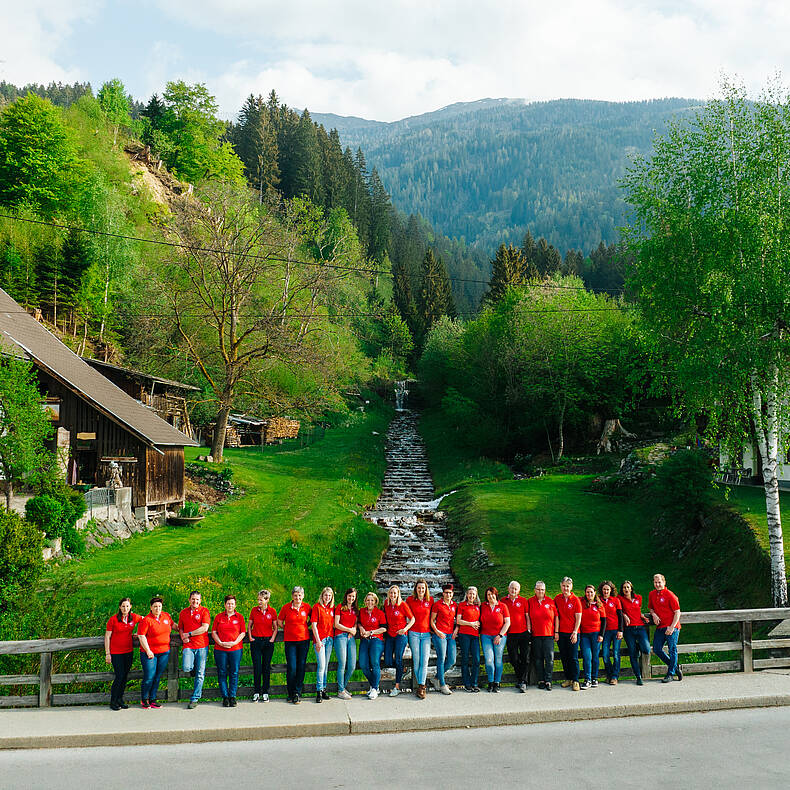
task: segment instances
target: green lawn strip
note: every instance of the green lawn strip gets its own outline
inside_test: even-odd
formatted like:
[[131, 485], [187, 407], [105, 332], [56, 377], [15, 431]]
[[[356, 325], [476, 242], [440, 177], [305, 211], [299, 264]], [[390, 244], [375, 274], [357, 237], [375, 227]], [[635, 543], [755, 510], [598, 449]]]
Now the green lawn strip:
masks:
[[[768, 527], [767, 522], [765, 492], [763, 486], [734, 486], [729, 490], [728, 497], [729, 502], [741, 513], [752, 528], [758, 541], [765, 551], [769, 551]], [[790, 491], [782, 491], [780, 495], [780, 505], [782, 513], [790, 512]], [[790, 529], [785, 529], [784, 534], [784, 539], [786, 562], [790, 562]]]

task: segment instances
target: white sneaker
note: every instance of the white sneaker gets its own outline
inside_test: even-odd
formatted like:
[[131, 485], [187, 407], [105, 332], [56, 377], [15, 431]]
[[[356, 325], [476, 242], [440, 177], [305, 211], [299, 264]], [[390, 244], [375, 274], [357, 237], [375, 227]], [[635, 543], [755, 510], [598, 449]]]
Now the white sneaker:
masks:
[[368, 693], [368, 698], [372, 700], [376, 699], [379, 695], [379, 693], [378, 689], [373, 688], [372, 687]]
[[438, 681], [438, 678], [434, 677], [432, 678], [431, 679], [431, 683], [435, 691], [441, 691], [441, 687]]
[[445, 684], [440, 687], [439, 690], [443, 695], [448, 695], [452, 694], [452, 692], [448, 685]]
[[339, 692], [338, 693], [338, 698], [345, 700], [349, 700], [353, 697], [344, 689]]
[[252, 699], [253, 702], [258, 702], [260, 698], [260, 694], [258, 693], [254, 693]]
[[269, 694], [265, 693], [261, 695], [260, 700], [260, 701], [264, 702], [268, 702], [269, 700]]
[[389, 696], [394, 697], [398, 696], [401, 692], [401, 690], [396, 687], [394, 687], [389, 691]]

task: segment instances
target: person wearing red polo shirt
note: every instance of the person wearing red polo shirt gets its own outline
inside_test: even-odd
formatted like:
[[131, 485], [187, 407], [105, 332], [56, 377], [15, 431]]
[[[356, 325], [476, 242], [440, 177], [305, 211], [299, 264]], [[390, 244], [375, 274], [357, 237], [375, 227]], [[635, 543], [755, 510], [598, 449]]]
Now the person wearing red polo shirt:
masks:
[[481, 607], [476, 586], [469, 586], [466, 591], [464, 601], [459, 604], [457, 608], [456, 622], [458, 627], [458, 644], [461, 655], [461, 664], [462, 682], [467, 692], [479, 692], [478, 679], [479, 675], [480, 643], [479, 637], [480, 629], [480, 611]]
[[408, 633], [408, 638], [412, 656], [413, 668], [413, 683], [417, 683], [416, 694], [417, 699], [426, 699], [427, 672], [430, 655], [431, 641], [430, 617], [433, 600], [429, 593], [427, 581], [420, 579], [415, 583], [413, 594], [405, 600], [411, 611], [414, 618], [414, 623]]
[[187, 708], [194, 709], [201, 697], [205, 674], [208, 651], [208, 632], [211, 618], [208, 609], [201, 605], [201, 593], [193, 590], [189, 596], [189, 606], [181, 611], [179, 615], [178, 626], [179, 633], [182, 640], [182, 671], [194, 674], [193, 690]]
[[395, 697], [401, 693], [400, 685], [403, 674], [403, 655], [408, 640], [407, 633], [415, 621], [411, 610], [402, 598], [400, 588], [396, 585], [392, 585], [388, 591], [387, 599], [384, 606], [384, 612], [387, 625], [387, 631], [385, 636], [384, 663], [386, 667], [394, 667], [396, 671], [395, 685], [390, 692], [390, 696]]
[[603, 641], [606, 624], [606, 619], [604, 608], [594, 585], [587, 585], [582, 603], [582, 614], [580, 628], [580, 643], [583, 660], [584, 676], [584, 681], [581, 686], [582, 690], [598, 687], [599, 662], [600, 646]]
[[376, 699], [380, 694], [381, 658], [384, 648], [384, 635], [387, 631], [386, 618], [384, 613], [378, 606], [379, 600], [376, 593], [370, 592], [364, 598], [364, 606], [359, 612], [359, 631], [360, 635], [359, 658], [359, 664], [370, 686], [368, 694], [368, 699]]
[[486, 601], [481, 605], [480, 614], [480, 639], [488, 682], [488, 692], [499, 693], [501, 678], [503, 671], [503, 660], [510, 620], [508, 608], [498, 600], [498, 590], [494, 587], [488, 587], [485, 592]]
[[526, 614], [527, 600], [520, 595], [521, 584], [512, 580], [508, 586], [508, 595], [503, 597], [500, 601], [507, 607], [510, 617], [510, 627], [507, 633], [507, 647], [509, 659], [516, 677], [515, 684], [519, 691], [526, 692], [530, 659], [530, 635], [527, 629]]
[[225, 611], [220, 613], [215, 616], [212, 628], [212, 636], [214, 643], [214, 655], [223, 707], [236, 707], [236, 698], [240, 665], [246, 628], [244, 618], [236, 609], [236, 599], [234, 595], [226, 595], [224, 599]]
[[608, 684], [618, 685], [621, 663], [620, 652], [624, 625], [622, 604], [616, 593], [616, 587], [613, 581], [605, 580], [599, 585], [598, 592], [606, 617], [606, 624], [601, 651]]
[[566, 576], [561, 581], [561, 592], [554, 600], [558, 615], [558, 631], [554, 633], [557, 641], [565, 678], [562, 684], [564, 688], [571, 687], [573, 691], [579, 691], [578, 636], [581, 623], [582, 610], [581, 601], [573, 592], [573, 582], [571, 578]]
[[325, 699], [329, 698], [326, 690], [329, 662], [333, 646], [333, 626], [335, 606], [333, 588], [326, 586], [322, 591], [318, 601], [311, 609], [310, 624], [317, 667], [316, 678], [316, 703], [320, 703]]
[[[683, 679], [683, 674], [678, 662], [678, 654], [677, 647], [680, 629], [680, 623], [681, 613], [677, 596], [666, 588], [666, 580], [662, 574], [655, 574], [653, 578], [654, 588], [649, 595], [649, 609], [656, 627], [653, 642], [653, 651], [667, 666], [667, 674], [661, 681], [665, 683], [672, 681], [674, 675], [679, 682]], [[663, 649], [666, 644], [668, 652]]]
[[267, 702], [269, 698], [271, 664], [277, 632], [277, 614], [274, 608], [269, 605], [271, 594], [268, 589], [263, 589], [258, 592], [258, 605], [251, 610], [248, 625], [248, 631], [250, 642], [250, 652], [253, 665], [254, 687], [252, 702]]
[[535, 594], [527, 601], [527, 628], [531, 635], [532, 658], [538, 680], [537, 687], [551, 692], [554, 662], [554, 639], [559, 627], [556, 607], [553, 600], [546, 596], [546, 587], [545, 582], [538, 580], [535, 585]]
[[647, 627], [650, 620], [641, 612], [642, 602], [642, 596], [635, 593], [631, 581], [625, 580], [621, 585], [619, 599], [622, 606], [624, 626], [624, 636], [637, 685], [642, 686], [643, 682], [641, 674], [640, 652], [649, 658], [650, 652], [650, 644]]
[[138, 636], [143, 677], [141, 685], [141, 707], [157, 709], [161, 707], [157, 701], [157, 693], [160, 679], [166, 668], [169, 660], [171, 631], [177, 627], [171, 616], [163, 610], [163, 600], [161, 596], [154, 596], [150, 601], [150, 611], [142, 620], [138, 627]]
[[310, 606], [304, 602], [304, 588], [300, 586], [295, 586], [292, 591], [292, 601], [282, 607], [278, 615], [278, 627], [283, 628], [286, 663], [286, 672], [288, 700], [299, 705], [303, 687], [306, 663], [310, 643], [309, 630]]
[[435, 688], [443, 694], [448, 695], [452, 693], [446, 681], [446, 674], [454, 668], [456, 662], [457, 632], [456, 620], [457, 606], [453, 600], [453, 592], [454, 588], [452, 583], [445, 583], [442, 587], [442, 598], [434, 602], [431, 612], [432, 641], [436, 654], [436, 669]]
[[334, 636], [335, 650], [337, 657], [337, 668], [338, 698], [346, 700], [352, 699], [347, 689], [356, 666], [356, 643], [357, 619], [357, 592], [355, 588], [350, 588], [345, 591], [341, 604], [335, 608], [334, 621]]
[[128, 708], [123, 698], [128, 677], [133, 660], [133, 646], [132, 633], [134, 628], [143, 618], [138, 614], [132, 612], [131, 600], [126, 596], [120, 600], [117, 614], [113, 615], [107, 622], [104, 639], [105, 651], [105, 661], [113, 666], [114, 677], [110, 693], [110, 708], [115, 711]]

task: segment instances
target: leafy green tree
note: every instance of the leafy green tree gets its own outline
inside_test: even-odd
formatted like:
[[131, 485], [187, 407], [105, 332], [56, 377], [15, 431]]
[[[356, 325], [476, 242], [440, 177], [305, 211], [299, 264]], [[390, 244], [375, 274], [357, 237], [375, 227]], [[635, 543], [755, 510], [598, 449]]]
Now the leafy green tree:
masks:
[[130, 104], [123, 82], [117, 77], [103, 84], [97, 95], [98, 101], [105, 116], [113, 131], [113, 148], [117, 145], [118, 128], [123, 125], [127, 126], [131, 125]]
[[788, 601], [777, 470], [788, 442], [787, 394], [790, 369], [788, 330], [790, 323], [790, 211], [787, 198], [787, 174], [790, 163], [790, 100], [782, 87], [771, 83], [756, 102], [749, 101], [744, 88], [724, 83], [722, 98], [710, 101], [693, 116], [671, 125], [665, 135], [655, 137], [651, 157], [636, 159], [624, 182], [626, 196], [636, 211], [627, 235], [628, 247], [635, 257], [633, 285], [637, 291], [658, 374], [674, 393], [680, 406], [690, 415], [704, 413], [708, 418], [708, 433], [736, 458], [750, 437], [751, 422], [762, 465], [771, 558], [771, 589], [774, 606], [786, 606]]
[[51, 434], [52, 428], [48, 415], [42, 407], [42, 400], [37, 387], [36, 376], [32, 363], [13, 357], [0, 358], [0, 470], [6, 486], [6, 508], [10, 509], [13, 487], [17, 482], [40, 469], [44, 464], [46, 456], [44, 444]]

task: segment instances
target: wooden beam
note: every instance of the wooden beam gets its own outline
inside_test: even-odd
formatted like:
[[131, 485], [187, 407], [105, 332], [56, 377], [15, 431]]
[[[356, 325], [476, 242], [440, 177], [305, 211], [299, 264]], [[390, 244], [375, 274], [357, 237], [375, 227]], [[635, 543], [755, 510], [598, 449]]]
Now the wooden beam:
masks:
[[52, 652], [43, 652], [40, 656], [39, 689], [39, 707], [50, 707], [52, 703]]

